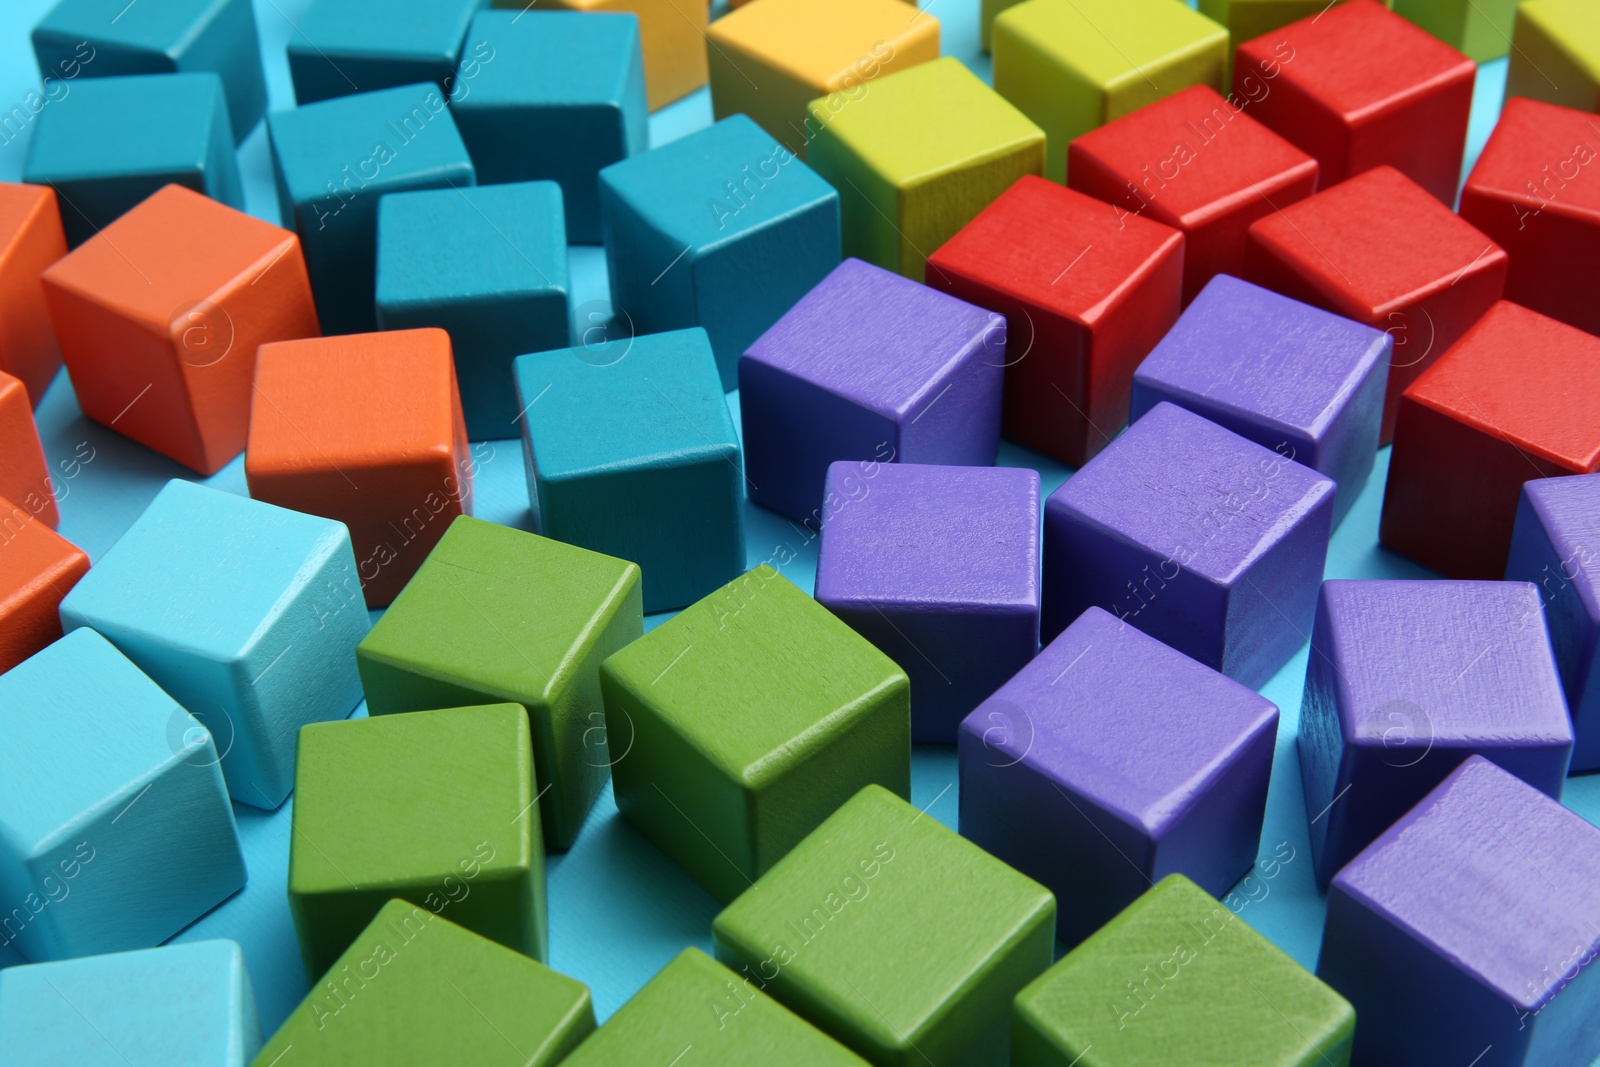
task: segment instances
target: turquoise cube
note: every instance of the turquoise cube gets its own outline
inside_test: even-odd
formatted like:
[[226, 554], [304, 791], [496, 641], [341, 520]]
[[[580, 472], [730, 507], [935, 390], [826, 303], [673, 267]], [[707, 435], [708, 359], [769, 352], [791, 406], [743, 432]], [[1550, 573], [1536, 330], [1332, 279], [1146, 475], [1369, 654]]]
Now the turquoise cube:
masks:
[[299, 233], [324, 334], [372, 331], [377, 327], [374, 300], [378, 203], [381, 195], [410, 190], [474, 186], [474, 169], [440, 89], [429, 83], [339, 97], [268, 116], [278, 197], [285, 226]]
[[23, 168], [23, 182], [52, 186], [58, 194], [63, 224], [69, 244], [75, 247], [168, 183], [180, 184], [242, 211], [245, 203], [222, 82], [214, 73], [127, 76], [84, 80], [39, 115]]
[[521, 356], [516, 359], [516, 379], [531, 507], [538, 530], [546, 536], [640, 564], [645, 612], [682, 608], [719, 588], [743, 571], [742, 474], [740, 450], [706, 331], [694, 328]]
[[259, 36], [251, 0], [163, 0], [130, 4], [127, 0], [60, 0], [33, 29], [32, 40], [41, 78], [66, 80], [138, 74], [211, 72], [221, 77], [228, 101], [229, 127], [236, 144], [243, 142], [266, 112], [267, 93]]
[[212, 731], [232, 798], [259, 808], [276, 808], [292, 789], [296, 735], [303, 724], [347, 717], [363, 696], [353, 654], [370, 627], [347, 528], [340, 523], [174, 479], [60, 604], [63, 629], [92, 626]]
[[466, 51], [452, 87], [452, 109], [483, 184], [545, 179], [560, 183], [565, 200], [568, 235], [575, 243], [598, 243], [602, 237], [597, 173], [604, 167], [649, 148], [648, 114], [638, 19], [633, 13], [575, 12], [525, 12], [508, 10], [481, 13], [472, 22]]
[[486, 0], [384, 0], [380, 10], [368, 0], [314, 0], [297, 23], [286, 48], [288, 63], [297, 102], [302, 105], [351, 94], [430, 82], [449, 94], [451, 77], [460, 58], [467, 26]]
[[661, 147], [605, 168], [600, 175], [601, 208], [612, 301], [641, 334], [701, 326], [710, 338], [725, 391], [737, 388], [736, 363], [745, 349], [840, 262], [840, 205], [836, 190], [742, 113]]
[[0, 972], [0, 1048], [6, 1048], [6, 1067], [125, 1067], [157, 1063], [165, 1067], [246, 1067], [263, 1042], [251, 985], [239, 945], [230, 940], [212, 940], [10, 968]]
[[[247, 875], [212, 736], [174, 700], [101, 636], [87, 629], [72, 632], [0, 676], [0, 862], [0, 932], [0, 941], [34, 962], [152, 947], [166, 940], [244, 885]], [[5, 1030], [0, 1027], [0, 1050], [8, 1047]]]
[[518, 354], [566, 346], [569, 342], [569, 296], [567, 247], [560, 187], [552, 182], [526, 182], [458, 190], [430, 190], [384, 196], [378, 214], [376, 303], [379, 328], [388, 330], [438, 326], [450, 333], [467, 430], [473, 441], [517, 436], [517, 408], [512, 387], [512, 361]]

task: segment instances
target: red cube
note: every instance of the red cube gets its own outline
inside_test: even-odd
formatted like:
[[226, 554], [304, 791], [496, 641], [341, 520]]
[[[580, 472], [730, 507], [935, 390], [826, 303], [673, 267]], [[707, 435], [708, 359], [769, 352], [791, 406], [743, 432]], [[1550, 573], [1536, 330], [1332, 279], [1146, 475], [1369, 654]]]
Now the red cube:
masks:
[[1523, 98], [1512, 98], [1505, 103], [1498, 123], [1462, 191], [1460, 214], [1503, 247], [1510, 257], [1505, 298], [1582, 329], [1600, 335], [1600, 285], [1594, 271], [1600, 260], [1600, 119], [1595, 114]]
[[1127, 420], [1133, 371], [1176, 320], [1181, 309], [1184, 237], [1179, 231], [1034, 175], [1017, 181], [929, 258], [926, 283], [1007, 318], [1007, 337], [1002, 432], [1008, 439], [1078, 467], [1102, 449]]
[[1223, 97], [1208, 86], [1196, 85], [1109, 123], [1072, 141], [1068, 151], [1068, 187], [1182, 231], [1186, 238], [1183, 299], [1186, 305], [1216, 273], [1243, 274], [1247, 228], [1257, 219], [1313, 194], [1319, 169], [1315, 160], [1244, 113], [1249, 100]]
[[1250, 281], [1391, 333], [1394, 340], [1381, 436], [1384, 444], [1391, 440], [1401, 393], [1503, 295], [1508, 257], [1498, 245], [1393, 168], [1379, 167], [1258, 221], [1249, 230], [1245, 275]]
[[1255, 118], [1317, 159], [1323, 189], [1385, 163], [1401, 171], [1446, 204], [1453, 204], [1461, 169], [1476, 74], [1474, 61], [1373, 0], [1352, 0], [1238, 46], [1233, 81], [1237, 98], [1252, 98], [1251, 113]]
[[1381, 543], [1452, 578], [1500, 579], [1504, 574], [1521, 486], [1531, 479], [1600, 471], [1600, 339], [1510, 302], [1502, 300], [1404, 393], [1391, 459], [1380, 527]]

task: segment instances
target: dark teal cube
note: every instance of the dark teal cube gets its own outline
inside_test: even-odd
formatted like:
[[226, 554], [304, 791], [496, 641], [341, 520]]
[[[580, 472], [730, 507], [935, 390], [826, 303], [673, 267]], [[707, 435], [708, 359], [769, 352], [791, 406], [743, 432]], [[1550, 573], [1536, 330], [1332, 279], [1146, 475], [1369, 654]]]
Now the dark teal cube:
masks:
[[461, 57], [464, 37], [474, 14], [485, 6], [485, 0], [385, 0], [377, 6], [369, 0], [314, 0], [297, 23], [287, 46], [288, 63], [297, 101], [302, 105], [341, 96], [431, 81], [448, 95], [452, 90], [452, 76]]

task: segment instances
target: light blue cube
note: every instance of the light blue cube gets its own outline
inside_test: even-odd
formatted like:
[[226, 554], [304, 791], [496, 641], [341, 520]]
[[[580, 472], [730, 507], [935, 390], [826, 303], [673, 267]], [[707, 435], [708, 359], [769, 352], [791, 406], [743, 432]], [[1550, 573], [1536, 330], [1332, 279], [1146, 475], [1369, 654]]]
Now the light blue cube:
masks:
[[353, 652], [370, 627], [349, 535], [343, 524], [180, 480], [170, 481], [116, 544], [63, 599], [60, 610], [64, 630], [92, 626], [204, 724], [214, 736], [232, 798], [259, 808], [275, 809], [292, 790], [296, 735], [303, 724], [347, 717], [362, 698]]
[[235, 143], [242, 143], [266, 112], [267, 92], [258, 31], [251, 0], [165, 0], [130, 3], [126, 0], [60, 0], [36, 26], [31, 37], [41, 78], [76, 83], [77, 79], [136, 74], [211, 72], [221, 77], [228, 101], [229, 126]]
[[7, 1067], [125, 1067], [149, 1064], [164, 1067], [245, 1067], [260, 1049], [262, 1034], [252, 989], [240, 947], [230, 940], [213, 940], [17, 967], [0, 971], [0, 1044]]
[[374, 290], [376, 233], [379, 197], [406, 190], [469, 187], [475, 184], [474, 169], [440, 89], [428, 82], [341, 97], [270, 115], [267, 119], [283, 224], [299, 234], [324, 334], [366, 332], [375, 329]]
[[[34, 962], [156, 946], [244, 886], [247, 875], [212, 736], [173, 699], [100, 635], [82, 628], [72, 632], [0, 676], [0, 883], [0, 939]], [[5, 1028], [0, 1026], [0, 1051], [7, 1045]]]
[[377, 321], [382, 330], [439, 327], [450, 333], [467, 430], [473, 440], [512, 438], [518, 434], [511, 362], [518, 354], [566, 346], [569, 342], [569, 295], [567, 249], [560, 188], [554, 182], [528, 182], [460, 190], [431, 190], [385, 196], [378, 211]]
[[648, 113], [638, 17], [630, 12], [504, 11], [480, 13], [472, 22], [460, 69], [452, 86], [452, 109], [482, 184], [547, 179], [560, 183], [565, 200], [568, 235], [576, 243], [599, 243], [602, 235], [597, 174], [604, 167], [649, 148]]
[[297, 22], [287, 44], [288, 63], [297, 102], [302, 105], [340, 96], [432, 81], [448, 94], [469, 22], [487, 0], [385, 0], [377, 7], [369, 0], [314, 0]]
[[745, 349], [840, 262], [840, 207], [835, 189], [742, 113], [600, 172], [602, 214], [612, 302], [640, 334], [700, 326], [708, 333], [725, 391], [737, 388], [736, 363]]
[[744, 572], [743, 477], [739, 445], [705, 330], [694, 328], [520, 356], [515, 363], [530, 503], [538, 533], [640, 564], [645, 612], [684, 608]]
[[52, 186], [57, 193], [68, 244], [77, 246], [168, 183], [180, 184], [242, 211], [245, 203], [222, 83], [216, 74], [208, 73], [143, 75], [84, 80], [38, 117], [22, 171], [23, 182]]

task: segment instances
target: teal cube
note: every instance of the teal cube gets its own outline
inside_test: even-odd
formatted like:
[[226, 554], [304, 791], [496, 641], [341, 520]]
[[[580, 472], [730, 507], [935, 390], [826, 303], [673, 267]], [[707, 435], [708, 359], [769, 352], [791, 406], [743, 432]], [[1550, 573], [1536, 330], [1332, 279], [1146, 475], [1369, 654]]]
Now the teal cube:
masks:
[[295, 24], [286, 51], [297, 102], [302, 105], [355, 93], [431, 81], [449, 95], [454, 71], [460, 58], [468, 25], [487, 0], [385, 0], [380, 13], [369, 0], [314, 0]]
[[603, 167], [647, 150], [649, 143], [648, 114], [638, 17], [630, 12], [528, 11], [487, 11], [473, 19], [452, 89], [452, 110], [483, 184], [546, 179], [559, 183], [564, 196], [568, 235], [576, 243], [600, 243], [602, 230], [597, 174]]
[[54, 187], [58, 195], [64, 229], [70, 246], [79, 245], [163, 186], [178, 183], [242, 211], [245, 205], [222, 80], [212, 73], [125, 76], [84, 80], [39, 114], [23, 168], [22, 181]]
[[840, 262], [840, 202], [836, 190], [751, 119], [737, 114], [664, 146], [607, 167], [600, 174], [601, 211], [612, 302], [642, 334], [701, 326], [709, 336], [725, 391], [737, 388], [736, 363], [745, 349]]
[[376, 304], [378, 327], [387, 330], [437, 326], [450, 333], [467, 430], [473, 440], [516, 437], [518, 430], [512, 378], [512, 359], [523, 353], [563, 347], [569, 343], [569, 291], [567, 249], [561, 190], [554, 182], [529, 182], [456, 190], [430, 190], [384, 196], [378, 210]]
[[546, 536], [640, 564], [645, 612], [684, 608], [728, 582], [743, 570], [742, 469], [740, 449], [706, 331], [694, 328], [517, 357], [516, 382], [531, 508], [538, 530]]

